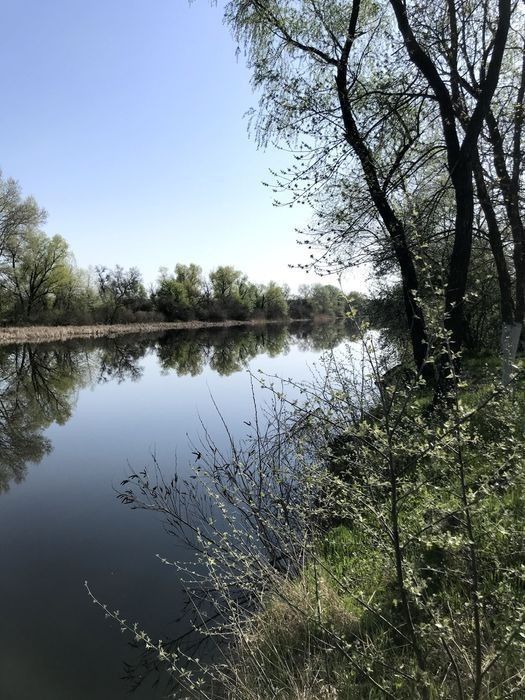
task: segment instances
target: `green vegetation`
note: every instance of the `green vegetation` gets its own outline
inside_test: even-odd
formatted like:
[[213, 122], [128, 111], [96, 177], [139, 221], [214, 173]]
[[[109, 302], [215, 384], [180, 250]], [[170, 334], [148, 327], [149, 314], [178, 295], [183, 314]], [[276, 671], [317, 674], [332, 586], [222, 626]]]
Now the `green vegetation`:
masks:
[[[314, 214], [302, 240], [311, 252], [311, 267], [323, 271], [342, 271], [367, 261], [387, 288], [393, 286], [400, 331], [410, 339], [413, 363], [428, 381], [445, 385], [449, 373], [445, 357], [428, 364], [436, 338], [437, 317], [454, 354], [478, 341], [480, 335], [499, 336], [500, 328], [488, 328], [486, 321], [497, 314], [500, 326], [523, 328], [525, 304], [525, 232], [522, 208], [524, 181], [522, 176], [525, 72], [522, 10], [509, 0], [441, 4], [400, 0], [324, 0], [229, 0], [224, 15], [239, 45], [243, 46], [259, 101], [251, 126], [261, 144], [272, 143], [294, 155], [269, 185], [288, 203], [310, 204]], [[482, 295], [483, 309], [478, 308], [475, 295]]]
[[[523, 538], [525, 459], [523, 429], [525, 417], [525, 396], [523, 380], [512, 395], [495, 389], [477, 374], [477, 391], [458, 389], [457, 402], [445, 421], [430, 413], [425, 420], [421, 413], [420, 390], [409, 391], [405, 385], [383, 384], [378, 407], [352, 427], [338, 425], [345, 448], [326, 446], [329, 469], [338, 472], [337, 480], [327, 479], [324, 486], [332, 494], [329, 508], [319, 506], [317, 516], [340, 518], [345, 523], [318, 533], [299, 576], [288, 578], [261, 599], [261, 609], [236, 637], [234, 652], [235, 683], [230, 685], [226, 697], [281, 698], [502, 698], [522, 695], [524, 678], [523, 658], [525, 613]], [[340, 400], [333, 396], [330, 408], [335, 409]], [[331, 413], [330, 435], [336, 414]], [[327, 411], [326, 393], [321, 402]]]
[[176, 264], [173, 274], [161, 267], [159, 278], [151, 291], [146, 291], [140, 271], [132, 266], [128, 271], [117, 265], [113, 268], [98, 266], [91, 273], [79, 269], [66, 241], [60, 236], [49, 237], [41, 229], [47, 215], [31, 197], [23, 198], [19, 185], [13, 180], [0, 178], [0, 323], [7, 325], [35, 324], [52, 325], [86, 325], [98, 323], [143, 323], [160, 321], [195, 320], [204, 321], [286, 319], [291, 318], [342, 317], [352, 308], [363, 311], [365, 298], [354, 292], [348, 298], [335, 286], [317, 284], [302, 287], [299, 294], [292, 294], [289, 288], [273, 282], [264, 285], [251, 283], [244, 274], [230, 266], [218, 266], [206, 278], [198, 264]]
[[[247, 441], [237, 446], [227, 430], [229, 452], [219, 448], [207, 432], [190, 480], [166, 479], [159, 468], [130, 476], [120, 496], [124, 503], [163, 514], [168, 530], [194, 547], [199, 564], [188, 586], [193, 600], [205, 600], [200, 629], [220, 643], [220, 662], [207, 664], [164, 642], [154, 643], [147, 634], [104, 609], [155, 655], [174, 680], [175, 697], [229, 700], [312, 700], [316, 699], [479, 700], [525, 697], [525, 564], [523, 538], [525, 463], [525, 391], [521, 350], [525, 304], [525, 235], [521, 208], [525, 82], [523, 10], [509, 0], [455, 3], [348, 0], [229, 0], [224, 17], [246, 54], [260, 102], [251, 122], [260, 143], [275, 143], [292, 154], [292, 164], [275, 175], [274, 192], [285, 193], [286, 201], [310, 205], [315, 214], [303, 241], [312, 251], [311, 267], [335, 272], [367, 261], [379, 280], [366, 314], [382, 336], [378, 337], [361, 323], [362, 357], [327, 357], [325, 370], [310, 384], [262, 379], [273, 399], [264, 421], [257, 406]], [[229, 268], [212, 280], [213, 293], [232, 304], [253, 304], [254, 296], [239, 274]], [[344, 300], [327, 287], [313, 290], [294, 307], [336, 315], [345, 310]]]
[[[162, 516], [166, 530], [193, 548], [193, 562], [173, 562], [197, 606], [198, 631], [218, 644], [218, 656], [205, 662], [176, 641], [155, 641], [115, 611], [103, 610], [146, 649], [148, 671], [156, 660], [172, 680], [173, 697], [206, 700], [500, 700], [525, 697], [525, 432], [524, 336], [525, 260], [523, 129], [525, 122], [524, 4], [503, 0], [226, 0], [223, 16], [247, 60], [259, 101], [250, 122], [260, 145], [273, 143], [291, 158], [270, 185], [283, 202], [310, 207], [314, 214], [301, 239], [310, 252], [310, 270], [335, 273], [366, 263], [377, 279], [372, 300], [317, 283], [295, 293], [276, 283], [256, 284], [232, 265], [219, 265], [206, 276], [196, 263], [161, 269], [154, 289], [146, 290], [139, 269], [98, 266], [92, 273], [78, 270], [65, 239], [42, 232], [46, 214], [32, 198], [23, 198], [16, 181], [0, 179], [0, 323], [120, 323], [161, 320], [208, 321], [352, 317], [362, 347], [351, 356], [327, 354], [325, 366], [309, 384], [259, 377], [270, 398], [266, 411], [255, 405], [246, 440], [237, 445], [223, 420], [226, 438], [216, 443], [204, 425], [192, 475], [167, 477], [157, 464], [122, 481], [121, 502]], [[74, 366], [84, 382], [82, 358], [23, 347], [21, 357], [2, 351], [0, 489], [22, 476], [26, 459], [37, 461], [50, 449], [41, 432], [53, 420], [66, 421], [74, 398]], [[153, 346], [165, 371], [196, 375], [206, 363], [223, 375], [238, 370], [263, 347], [270, 353], [286, 348], [287, 330], [279, 326], [274, 332], [192, 333], [175, 346], [165, 337], [129, 344], [110, 340], [98, 348], [97, 380], [139, 378], [141, 352]], [[340, 339], [340, 327], [316, 331], [319, 345]]]
[[[193, 596], [203, 596], [214, 613], [199, 629], [222, 644], [221, 662], [204, 664], [168, 642], [154, 643], [141, 630], [122, 624], [168, 669], [182, 697], [260, 700], [394, 698], [450, 699], [519, 697], [524, 690], [525, 606], [523, 535], [525, 468], [525, 380], [521, 372], [505, 387], [490, 372], [491, 363], [466, 360], [463, 378], [455, 376], [448, 402], [437, 407], [422, 377], [387, 371], [391, 359], [379, 353], [371, 336], [363, 336], [362, 370], [345, 368], [332, 357], [317, 380], [296, 387], [290, 379], [282, 388], [271, 387], [274, 402], [264, 419], [252, 420], [249, 441], [225, 451], [218, 448], [209, 434], [198, 448], [195, 472], [186, 480], [166, 480], [158, 465], [153, 473], [132, 474], [120, 496], [123, 502], [163, 514], [168, 530], [196, 549], [200, 574], [187, 582]], [[299, 388], [304, 398], [293, 402], [285, 397]]]

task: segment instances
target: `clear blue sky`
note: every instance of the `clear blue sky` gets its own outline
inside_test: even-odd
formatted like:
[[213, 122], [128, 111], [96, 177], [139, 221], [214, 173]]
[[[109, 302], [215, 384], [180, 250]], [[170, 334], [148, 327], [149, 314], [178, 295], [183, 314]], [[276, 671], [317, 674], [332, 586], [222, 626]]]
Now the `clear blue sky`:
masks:
[[[171, 268], [178, 262], [198, 262], [206, 271], [220, 264], [233, 264], [258, 282], [273, 279], [295, 285], [317, 279], [286, 266], [304, 260], [306, 253], [296, 243], [295, 227], [303, 225], [310, 215], [306, 209], [273, 208], [271, 191], [260, 184], [269, 178], [268, 169], [284, 162], [285, 155], [274, 150], [260, 151], [247, 135], [246, 111], [257, 104], [242, 57], [237, 60], [233, 40], [223, 23], [221, 9], [201, 0], [190, 5], [185, 0], [3, 0], [0, 30], [0, 64], [2, 68], [2, 108], [0, 112], [0, 165], [5, 176], [12, 176], [50, 212], [46, 232], [66, 237], [81, 267], [100, 264], [140, 267], [147, 282], [153, 281], [161, 264]], [[345, 289], [362, 288], [362, 281], [348, 276], [343, 282]]]

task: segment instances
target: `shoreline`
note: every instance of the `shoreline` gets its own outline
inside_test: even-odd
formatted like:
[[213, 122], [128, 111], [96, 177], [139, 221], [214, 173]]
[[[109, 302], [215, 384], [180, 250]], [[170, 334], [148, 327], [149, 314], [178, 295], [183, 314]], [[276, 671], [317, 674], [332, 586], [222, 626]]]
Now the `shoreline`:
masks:
[[0, 328], [0, 346], [23, 343], [41, 343], [61, 341], [78, 338], [93, 338], [112, 337], [130, 334], [143, 334], [174, 330], [190, 330], [194, 329], [249, 326], [286, 325], [297, 322], [313, 321], [313, 319], [290, 319], [256, 320], [252, 319], [243, 321], [234, 320], [216, 321], [185, 321], [120, 324], [108, 325], [110, 324], [74, 326], [26, 326]]

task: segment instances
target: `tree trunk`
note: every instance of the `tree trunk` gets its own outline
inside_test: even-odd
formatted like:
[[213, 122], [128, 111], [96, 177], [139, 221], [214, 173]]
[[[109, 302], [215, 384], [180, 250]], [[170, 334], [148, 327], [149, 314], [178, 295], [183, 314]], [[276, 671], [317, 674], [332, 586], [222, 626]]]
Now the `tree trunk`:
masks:
[[474, 173], [478, 199], [486, 219], [489, 242], [495, 265], [500, 293], [500, 309], [502, 324], [513, 324], [515, 311], [512, 290], [512, 282], [504, 252], [501, 234], [494, 209], [485, 182], [478, 154], [475, 156]]
[[346, 139], [360, 161], [371, 198], [389, 234], [401, 274], [402, 282], [404, 305], [414, 361], [418, 372], [422, 374], [428, 383], [434, 384], [434, 369], [427, 361], [429, 348], [428, 336], [423, 311], [418, 299], [419, 283], [413, 256], [410, 251], [404, 226], [389, 203], [385, 190], [380, 184], [377, 169], [372, 152], [367, 146], [359, 130], [353, 114], [348, 91], [348, 58], [355, 35], [359, 7], [359, 3], [355, 2], [353, 8], [347, 39], [337, 69], [336, 83]]
[[472, 170], [468, 162], [458, 163], [454, 173], [453, 180], [456, 202], [456, 213], [454, 242], [450, 260], [447, 283], [445, 293], [445, 329], [450, 332], [450, 346], [454, 361], [463, 344], [466, 328], [464, 316], [464, 303], [472, 246], [472, 237], [474, 202], [472, 179]]

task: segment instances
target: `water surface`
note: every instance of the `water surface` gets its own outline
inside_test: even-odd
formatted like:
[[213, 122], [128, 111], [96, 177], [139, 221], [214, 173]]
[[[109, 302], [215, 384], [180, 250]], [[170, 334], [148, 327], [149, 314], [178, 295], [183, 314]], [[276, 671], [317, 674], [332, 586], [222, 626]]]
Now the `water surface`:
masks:
[[[212, 397], [235, 435], [243, 436], [243, 420], [252, 414], [249, 369], [303, 380], [324, 349], [338, 346], [347, 335], [344, 326], [239, 328], [172, 332], [159, 335], [0, 348], [0, 539], [2, 624], [0, 628], [0, 699], [5, 700], [115, 700], [126, 697], [132, 684], [144, 673], [141, 653], [129, 645], [130, 640], [90, 602], [84, 586], [85, 579], [99, 599], [120, 610], [125, 619], [138, 622], [154, 638], [175, 639], [192, 628], [176, 569], [161, 565], [156, 553], [171, 559], [188, 557], [163, 530], [156, 515], [130, 510], [115, 498], [120, 482], [133, 471], [152, 466], [153, 454], [168, 476], [175, 468], [186, 473], [194, 462], [188, 436], [195, 438], [201, 430], [201, 420], [220, 442], [223, 431]], [[154, 672], [136, 690], [134, 698], [161, 698], [164, 687], [153, 687]]]

